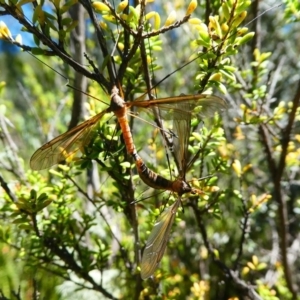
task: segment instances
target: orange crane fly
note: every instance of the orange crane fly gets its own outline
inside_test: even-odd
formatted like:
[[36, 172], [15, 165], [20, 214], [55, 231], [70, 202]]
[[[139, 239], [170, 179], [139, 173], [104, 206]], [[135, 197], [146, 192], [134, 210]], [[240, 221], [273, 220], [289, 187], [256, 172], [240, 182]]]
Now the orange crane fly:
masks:
[[[186, 193], [201, 194], [201, 191], [193, 188], [186, 182], [185, 175], [190, 166], [187, 160], [188, 154], [188, 143], [191, 124], [191, 115], [189, 112], [189, 103], [183, 101], [176, 102], [177, 111], [181, 114], [176, 113], [173, 120], [174, 124], [173, 129], [179, 139], [174, 139], [174, 150], [179, 166], [179, 178], [173, 181], [168, 180], [162, 177], [151, 170], [150, 171], [137, 154], [133, 157], [136, 159], [136, 165], [140, 176], [145, 183], [155, 188], [169, 190], [177, 193], [178, 197], [174, 203], [163, 212], [156, 221], [146, 243], [141, 262], [141, 278], [146, 279], [152, 276], [161, 260], [165, 251], [170, 234], [172, 226], [175, 220], [176, 214], [181, 202], [181, 196]], [[215, 103], [209, 108], [213, 108], [216, 111], [222, 111], [226, 106], [226, 102], [217, 101], [213, 95], [212, 101]], [[209, 111], [207, 115], [207, 116], [213, 111]]]

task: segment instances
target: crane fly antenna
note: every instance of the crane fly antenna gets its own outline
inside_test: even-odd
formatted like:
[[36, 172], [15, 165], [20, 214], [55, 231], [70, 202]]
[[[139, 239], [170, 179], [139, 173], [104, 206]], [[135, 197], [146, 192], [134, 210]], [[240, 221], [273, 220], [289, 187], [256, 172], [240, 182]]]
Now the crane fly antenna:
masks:
[[69, 78], [64, 75], [55, 69], [53, 68], [49, 65], [33, 54], [31, 52], [27, 51], [27, 53], [43, 64], [53, 71], [59, 75], [67, 81], [65, 85], [69, 87], [72, 87], [69, 84], [69, 80], [70, 82]]
[[[172, 139], [169, 138], [164, 127], [161, 115], [159, 109], [156, 107], [152, 107], [152, 111], [154, 115], [154, 120], [160, 130], [161, 134], [163, 138], [163, 143], [165, 150], [167, 162], [168, 167], [170, 171], [170, 175], [172, 176], [170, 164], [169, 152], [166, 150], [172, 148], [173, 144]], [[147, 91], [149, 99], [151, 100], [154, 98], [151, 92], [153, 90], [148, 63], [145, 44], [143, 39], [141, 42], [140, 50], [141, 48], [141, 55], [144, 72], [145, 80], [147, 87]], [[150, 66], [151, 70], [152, 78], [154, 78], [154, 73], [152, 61], [152, 51], [150, 45], [150, 37], [146, 40], [148, 41], [150, 57], [151, 57], [150, 62]], [[155, 96], [157, 97], [156, 93], [156, 89], [155, 92]]]

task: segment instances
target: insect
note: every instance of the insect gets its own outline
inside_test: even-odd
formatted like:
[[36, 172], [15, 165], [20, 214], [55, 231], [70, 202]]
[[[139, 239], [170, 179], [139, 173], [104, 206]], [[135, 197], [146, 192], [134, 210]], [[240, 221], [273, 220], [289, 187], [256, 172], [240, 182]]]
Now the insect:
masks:
[[[136, 163], [139, 174], [143, 181], [152, 187], [169, 190], [177, 193], [178, 197], [176, 201], [159, 216], [154, 226], [146, 243], [141, 262], [141, 278], [146, 279], [152, 276], [161, 260], [165, 251], [171, 230], [176, 214], [181, 202], [181, 196], [186, 193], [201, 194], [201, 191], [193, 188], [186, 182], [185, 176], [187, 171], [190, 168], [193, 158], [189, 164], [187, 160], [188, 154], [188, 141], [191, 124], [190, 122], [192, 114], [187, 113], [187, 107], [188, 103], [184, 102], [176, 102], [176, 108], [182, 113], [174, 117], [174, 131], [178, 137], [175, 141], [174, 145], [176, 157], [179, 165], [179, 178], [173, 181], [169, 181], [150, 170], [146, 166], [138, 155], [135, 155]], [[224, 102], [215, 102], [212, 107], [217, 111], [222, 111], [226, 106], [225, 100]]]
[[[62, 162], [69, 156], [73, 154], [83, 147], [84, 143], [88, 142], [94, 127], [106, 113], [113, 112], [117, 118], [121, 128], [127, 152], [133, 156], [140, 177], [147, 185], [156, 189], [160, 189], [169, 190], [178, 194], [178, 198], [173, 205], [168, 208], [158, 219], [149, 237], [143, 254], [141, 266], [141, 278], [145, 279], [151, 276], [154, 272], [163, 256], [167, 243], [173, 222], [178, 208], [181, 202], [181, 196], [186, 193], [199, 193], [199, 191], [193, 188], [186, 182], [185, 177], [187, 169], [187, 151], [190, 128], [190, 121], [193, 116], [201, 117], [210, 115], [212, 113], [226, 108], [226, 102], [221, 98], [211, 95], [197, 94], [199, 95], [183, 95], [176, 97], [162, 98], [157, 100], [125, 102], [119, 95], [118, 87], [114, 86], [112, 90], [110, 107], [95, 116], [45, 144], [36, 151], [31, 158], [30, 164], [32, 169], [38, 170], [48, 168], [55, 164]], [[158, 107], [163, 118], [173, 119], [175, 132], [177, 133], [179, 138], [174, 140], [175, 148], [175, 152], [179, 166], [179, 178], [173, 181], [163, 177], [149, 169], [137, 152], [134, 144], [127, 117], [127, 110], [132, 106], [145, 108]]]
[[132, 155], [136, 155], [136, 149], [132, 137], [127, 117], [127, 111], [133, 106], [143, 108], [157, 107], [162, 111], [168, 112], [168, 115], [181, 115], [183, 112], [175, 106], [177, 102], [181, 103], [184, 102], [190, 109], [184, 113], [190, 115], [194, 114], [197, 108], [201, 110], [201, 114], [206, 114], [207, 111], [210, 111], [221, 105], [225, 106], [225, 101], [222, 99], [216, 96], [200, 94], [196, 95], [183, 95], [176, 97], [163, 98], [155, 100], [125, 102], [119, 95], [119, 91], [117, 87], [113, 85], [111, 96], [110, 106], [106, 109], [98, 114], [61, 135], [48, 142], [39, 148], [32, 156], [30, 161], [30, 165], [33, 170], [42, 170], [64, 161], [70, 156], [74, 154], [81, 149], [90, 141], [92, 131], [97, 124], [106, 113], [113, 112], [117, 118], [122, 131], [126, 147], [128, 153]]

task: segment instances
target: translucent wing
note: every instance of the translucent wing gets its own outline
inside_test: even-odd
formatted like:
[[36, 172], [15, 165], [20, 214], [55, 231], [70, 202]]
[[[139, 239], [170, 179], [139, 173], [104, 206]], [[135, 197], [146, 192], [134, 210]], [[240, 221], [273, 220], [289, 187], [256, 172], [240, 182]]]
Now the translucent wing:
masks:
[[163, 256], [169, 237], [172, 225], [174, 221], [176, 214], [178, 208], [180, 204], [180, 197], [176, 202], [161, 214], [158, 218], [153, 228], [147, 241], [146, 246], [143, 253], [141, 265], [141, 278], [146, 279], [151, 276], [152, 276], [156, 269]]
[[190, 122], [192, 117], [201, 118], [212, 116], [216, 112], [221, 112], [227, 108], [227, 104], [225, 100], [219, 97], [212, 95], [196, 94], [198, 95], [183, 95], [176, 97], [172, 97], [157, 99], [149, 101], [135, 101], [134, 104], [141, 107], [154, 107], [159, 109], [160, 116], [165, 120], [173, 120], [174, 125], [173, 129], [178, 138], [173, 138], [176, 163], [179, 170], [179, 176], [184, 180], [187, 165], [188, 153], [188, 143], [190, 132]]
[[[173, 140], [174, 146], [174, 152], [178, 168], [179, 176], [180, 178], [185, 179], [186, 169], [188, 161], [187, 162], [188, 156], [188, 149], [190, 133], [191, 123], [191, 114], [187, 113], [186, 112], [189, 107], [189, 103], [185, 102], [178, 102], [175, 107], [179, 110], [174, 112], [173, 129], [176, 136]], [[178, 113], [181, 116], [177, 116]]]
[[[190, 115], [190, 116], [207, 117], [212, 115], [216, 112], [221, 112], [227, 108], [227, 104], [225, 100], [219, 97], [212, 95], [196, 94], [198, 95], [183, 95], [176, 97], [170, 97], [147, 101], [134, 101], [129, 104], [130, 106], [134, 105], [134, 106], [147, 108], [155, 106], [159, 108], [161, 115], [165, 120], [182, 119], [182, 113]], [[175, 105], [179, 103], [184, 103], [185, 110], [184, 111]]]
[[38, 149], [32, 156], [30, 161], [30, 165], [33, 170], [40, 170], [48, 168], [54, 165], [62, 162], [66, 160], [66, 158], [74, 154], [81, 148], [85, 145], [89, 143], [91, 138], [91, 133], [94, 127], [103, 116], [103, 115], [109, 111], [107, 109], [84, 122], [73, 128], [67, 132], [59, 136], [48, 142]]

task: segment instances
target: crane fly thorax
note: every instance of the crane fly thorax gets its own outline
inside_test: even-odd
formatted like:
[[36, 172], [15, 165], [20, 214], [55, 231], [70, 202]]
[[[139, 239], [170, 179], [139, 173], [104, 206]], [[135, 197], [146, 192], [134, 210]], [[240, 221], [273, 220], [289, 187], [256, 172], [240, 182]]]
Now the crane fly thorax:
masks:
[[172, 185], [172, 190], [180, 195], [191, 192], [192, 190], [191, 186], [183, 180], [182, 179], [178, 179], [174, 181]]
[[114, 112], [114, 114], [118, 117], [122, 117], [126, 112], [126, 107], [124, 99], [121, 98], [118, 93], [120, 91], [114, 86], [112, 90], [111, 98], [110, 107], [109, 106], [110, 111]]

